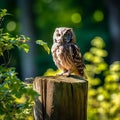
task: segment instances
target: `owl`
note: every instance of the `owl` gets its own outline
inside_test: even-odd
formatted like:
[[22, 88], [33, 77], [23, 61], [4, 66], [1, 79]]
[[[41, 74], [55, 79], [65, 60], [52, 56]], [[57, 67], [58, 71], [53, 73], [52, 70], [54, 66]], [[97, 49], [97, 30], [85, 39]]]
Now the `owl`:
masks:
[[86, 78], [86, 76], [84, 72], [85, 65], [84, 64], [83, 58], [79, 48], [76, 44], [76, 40], [75, 35], [72, 28], [62, 27], [58, 28], [56, 28], [53, 35], [53, 44], [51, 49], [52, 57], [53, 55], [53, 60], [58, 68], [58, 69], [62, 70], [62, 73], [60, 75], [70, 76], [71, 73], [75, 73], [74, 74], [83, 78]]

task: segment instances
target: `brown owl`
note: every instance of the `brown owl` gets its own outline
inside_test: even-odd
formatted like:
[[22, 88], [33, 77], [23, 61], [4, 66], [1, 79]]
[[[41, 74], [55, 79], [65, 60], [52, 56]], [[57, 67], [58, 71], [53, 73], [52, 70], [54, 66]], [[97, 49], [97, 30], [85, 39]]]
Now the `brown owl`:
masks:
[[59, 75], [63, 75], [68, 76], [72, 73], [73, 73], [78, 76], [80, 76], [84, 78], [86, 78], [84, 71], [85, 66], [83, 60], [79, 47], [76, 44], [76, 40], [75, 35], [72, 29], [73, 28], [61, 27], [60, 28], [56, 28], [54, 33], [53, 36], [53, 44], [51, 50], [53, 58], [54, 61], [57, 67], [61, 70], [62, 70], [62, 73]]

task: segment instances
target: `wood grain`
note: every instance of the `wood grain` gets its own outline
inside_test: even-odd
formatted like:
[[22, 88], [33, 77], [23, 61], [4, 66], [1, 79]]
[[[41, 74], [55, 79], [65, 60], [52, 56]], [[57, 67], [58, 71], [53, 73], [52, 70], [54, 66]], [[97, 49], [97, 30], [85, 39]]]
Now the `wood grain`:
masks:
[[88, 83], [87, 81], [79, 78], [80, 77], [72, 76], [68, 77], [62, 76], [50, 76], [46, 77], [36, 77], [33, 83], [34, 90], [38, 92], [41, 95], [36, 99], [35, 103], [34, 112], [34, 116], [35, 120], [87, 120], [87, 99]]

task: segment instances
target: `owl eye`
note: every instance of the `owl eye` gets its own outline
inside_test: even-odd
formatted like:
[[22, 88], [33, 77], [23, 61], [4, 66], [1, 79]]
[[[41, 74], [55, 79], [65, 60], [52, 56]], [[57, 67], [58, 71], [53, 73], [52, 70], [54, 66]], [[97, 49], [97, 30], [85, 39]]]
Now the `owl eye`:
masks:
[[57, 34], [58, 38], [60, 35], [58, 32]]

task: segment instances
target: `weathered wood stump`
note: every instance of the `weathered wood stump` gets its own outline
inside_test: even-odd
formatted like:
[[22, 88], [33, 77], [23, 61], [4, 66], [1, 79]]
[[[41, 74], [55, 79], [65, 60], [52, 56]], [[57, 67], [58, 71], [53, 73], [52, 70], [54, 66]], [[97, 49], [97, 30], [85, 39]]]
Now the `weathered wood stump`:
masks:
[[58, 76], [50, 77], [36, 77], [33, 83], [34, 90], [38, 92], [41, 95], [36, 99], [35, 103], [34, 112], [34, 119], [37, 120], [86, 120], [87, 118], [87, 95], [88, 83], [87, 81], [74, 76], [70, 77]]

